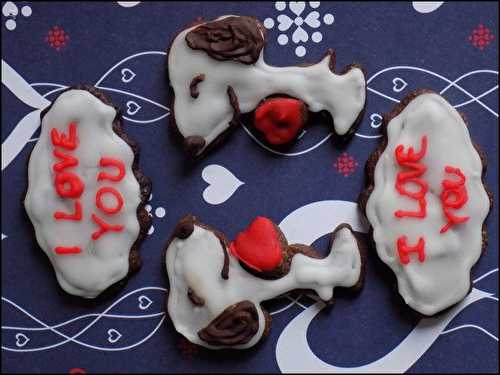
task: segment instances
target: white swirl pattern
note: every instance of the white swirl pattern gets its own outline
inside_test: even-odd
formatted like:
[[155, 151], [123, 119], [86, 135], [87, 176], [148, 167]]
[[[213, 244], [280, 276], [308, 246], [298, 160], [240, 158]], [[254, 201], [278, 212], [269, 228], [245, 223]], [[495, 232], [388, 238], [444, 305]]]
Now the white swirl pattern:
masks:
[[[445, 330], [455, 317], [468, 306], [481, 300], [488, 299], [498, 302], [498, 298], [489, 293], [474, 287], [464, 300], [447, 311], [435, 317], [421, 319], [417, 325], [396, 347], [380, 358], [370, 363], [357, 367], [341, 367], [330, 364], [318, 358], [311, 349], [307, 341], [307, 328], [314, 318], [325, 306], [323, 302], [319, 301], [306, 309], [295, 317], [285, 328], [278, 339], [276, 350], [276, 358], [281, 372], [324, 373], [400, 373], [407, 371], [432, 345], [440, 336], [467, 328], [475, 328], [497, 342], [498, 338], [482, 327], [474, 325], [467, 324]], [[473, 282], [498, 271], [498, 267]]]
[[[55, 83], [28, 83], [2, 59], [2, 83], [23, 102], [37, 110], [27, 114], [15, 127], [2, 144], [2, 171], [6, 168], [22, 150], [26, 144], [35, 140], [31, 137], [39, 127], [39, 111], [51, 103], [46, 98], [51, 95], [63, 90], [68, 86]], [[459, 84], [463, 80], [471, 76], [486, 75], [498, 75], [498, 71], [485, 69], [470, 71], [452, 80], [440, 74], [423, 68], [412, 66], [395, 66], [382, 69], [367, 79], [368, 92], [395, 103], [399, 103], [398, 99], [386, 93], [379, 91], [370, 85], [376, 77], [387, 76], [388, 81], [392, 83], [392, 91], [398, 94], [410, 88], [408, 83], [402, 76], [404, 72], [418, 72], [424, 76], [437, 78], [444, 84], [434, 89], [449, 100], [453, 99], [446, 94], [456, 91], [466, 96], [467, 100], [457, 103], [451, 103], [457, 109], [475, 103], [498, 119], [498, 109], [494, 109], [485, 103], [482, 99], [498, 90], [498, 84], [491, 87], [476, 95], [472, 94], [469, 90]], [[102, 85], [104, 81], [116, 70], [120, 71], [121, 82], [127, 84], [135, 80], [136, 74], [131, 68], [124, 66], [129, 61], [146, 56], [159, 56], [162, 64], [166, 53], [162, 51], [144, 51], [124, 58], [109, 69], [97, 80], [94, 86], [102, 90], [122, 95], [127, 98], [124, 119], [136, 124], [150, 124], [158, 122], [170, 114], [170, 109], [162, 104], [144, 96], [132, 92]], [[314, 150], [324, 144], [333, 134], [329, 133], [316, 143], [303, 150], [292, 152], [283, 152], [277, 151], [259, 141], [252, 133], [246, 125], [241, 124], [245, 131], [259, 146], [274, 154], [287, 157], [301, 156]], [[155, 107], [162, 114], [141, 120], [137, 115], [144, 112], [143, 106], [136, 101]], [[358, 137], [368, 139], [375, 139], [381, 137], [380, 131], [374, 135], [366, 134], [359, 130], [354, 134]], [[55, 87], [41, 96], [34, 88], [37, 87]], [[371, 129], [377, 129], [380, 121], [374, 121], [375, 117], [369, 116]], [[301, 137], [300, 143], [306, 137]]]
[[[1, 344], [3, 350], [15, 352], [32, 352], [53, 349], [69, 343], [73, 343], [91, 349], [102, 351], [119, 351], [128, 350], [142, 344], [151, 338], [160, 327], [165, 319], [165, 314], [163, 307], [165, 288], [152, 286], [139, 288], [126, 294], [114, 302], [101, 313], [84, 314], [54, 325], [49, 325], [6, 297], [2, 297], [2, 304], [9, 304], [38, 325], [34, 327], [28, 326], [2, 326], [2, 342], [8, 341], [14, 331], [14, 345]], [[120, 346], [118, 344], [126, 334], [111, 327], [106, 330], [106, 341], [109, 345], [105, 346], [93, 344], [78, 338], [102, 320], [106, 320], [109, 325], [113, 319], [142, 320], [151, 320], [153, 324], [151, 329], [147, 334], [131, 344]], [[154, 305], [161, 307], [161, 311], [137, 314], [112, 314], [113, 310], [121, 303], [132, 298], [137, 298], [136, 308], [141, 312], [148, 310]], [[62, 329], [80, 321], [91, 320], [88, 324], [73, 335], [69, 336], [63, 333]], [[60, 339], [49, 345], [36, 345], [36, 335], [40, 336], [46, 333], [52, 333]], [[131, 323], [127, 329], [134, 333], [134, 327]], [[152, 296], [153, 292], [157, 292], [157, 299]], [[141, 332], [146, 328], [142, 325]], [[136, 297], [138, 293], [143, 293]]]

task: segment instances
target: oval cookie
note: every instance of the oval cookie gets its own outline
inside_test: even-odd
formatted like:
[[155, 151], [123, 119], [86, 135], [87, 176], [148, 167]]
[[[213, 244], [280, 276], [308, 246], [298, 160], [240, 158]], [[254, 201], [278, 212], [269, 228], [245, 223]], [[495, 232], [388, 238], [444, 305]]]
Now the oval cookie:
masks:
[[90, 86], [69, 88], [59, 95], [41, 115], [41, 134], [30, 156], [28, 167], [28, 187], [24, 202], [25, 209], [33, 225], [38, 243], [53, 265], [59, 284], [67, 293], [87, 298], [94, 298], [138, 268], [141, 263], [137, 250], [150, 224], [150, 220], [143, 207], [151, 189], [151, 183], [138, 169], [136, 159], [139, 148], [128, 139], [121, 128], [121, 116], [100, 91]]
[[484, 244], [485, 234], [483, 224], [490, 209], [490, 199], [482, 181], [483, 161], [471, 140], [466, 124], [458, 112], [443, 97], [428, 91], [421, 91], [408, 95], [385, 120], [385, 134], [383, 144], [368, 161], [367, 167], [370, 183], [367, 191], [361, 195], [360, 202], [373, 229], [373, 236], [379, 257], [395, 272], [400, 294], [408, 305], [423, 315], [433, 315], [462, 300], [468, 293], [471, 285], [470, 276], [471, 268], [479, 259]]

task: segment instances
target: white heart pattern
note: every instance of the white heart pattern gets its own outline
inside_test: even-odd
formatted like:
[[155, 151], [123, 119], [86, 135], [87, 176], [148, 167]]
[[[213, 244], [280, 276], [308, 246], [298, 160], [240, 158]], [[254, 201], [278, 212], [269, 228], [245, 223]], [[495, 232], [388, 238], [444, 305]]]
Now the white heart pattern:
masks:
[[301, 40], [303, 42], [307, 42], [309, 38], [307, 32], [301, 27], [299, 25], [292, 35], [292, 39], [294, 43], [298, 44]]
[[148, 309], [149, 307], [153, 302], [150, 298], [144, 295], [142, 295], [138, 297], [139, 305], [138, 304], [139, 309], [144, 310]]
[[407, 82], [402, 79], [398, 77], [397, 77], [392, 80], [393, 84], [393, 91], [398, 93], [404, 90], [407, 86], [408, 85]]
[[320, 25], [319, 16], [320, 16], [318, 12], [317, 11], [313, 11], [308, 14], [304, 21], [307, 25], [313, 28], [318, 28]]
[[127, 101], [126, 105], [127, 107], [127, 114], [132, 116], [136, 114], [142, 107], [134, 101]]
[[209, 184], [203, 192], [203, 198], [208, 204], [217, 205], [223, 203], [229, 199], [235, 192], [244, 183], [234, 176], [234, 174], [224, 167], [220, 165], [213, 164], [203, 168], [202, 175], [203, 180]]
[[289, 6], [290, 10], [298, 16], [300, 16], [305, 8], [305, 2], [301, 1], [302, 2], [289, 2]]
[[370, 124], [372, 128], [376, 128], [380, 127], [382, 123], [382, 119], [383, 119], [381, 115], [377, 113], [373, 113], [370, 117], [371, 121], [371, 124]]
[[285, 31], [289, 29], [293, 22], [293, 20], [289, 17], [286, 15], [282, 14], [277, 17], [278, 23], [278, 29], [281, 31]]
[[113, 328], [112, 328], [107, 331], [108, 337], [108, 341], [113, 344], [114, 343], [116, 343], [122, 336], [120, 332]]
[[21, 333], [17, 333], [15, 336], [16, 340], [16, 346], [19, 347], [24, 347], [30, 340], [25, 334]]
[[136, 75], [131, 69], [127, 68], [123, 68], [122, 70], [121, 68], [121, 78], [122, 82], [127, 83], [131, 82], [135, 77]]

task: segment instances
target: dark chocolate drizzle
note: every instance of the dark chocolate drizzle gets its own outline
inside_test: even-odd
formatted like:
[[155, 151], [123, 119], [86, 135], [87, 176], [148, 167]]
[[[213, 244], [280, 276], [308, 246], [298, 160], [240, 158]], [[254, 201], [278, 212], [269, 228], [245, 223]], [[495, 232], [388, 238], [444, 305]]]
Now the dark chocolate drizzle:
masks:
[[198, 332], [199, 338], [210, 345], [217, 346], [233, 346], [247, 344], [258, 331], [259, 325], [259, 321], [257, 309], [253, 303], [246, 300], [230, 306], [215, 318], [209, 325]]
[[234, 127], [239, 124], [239, 120], [241, 113], [240, 113], [238, 97], [237, 97], [235, 92], [232, 86], [228, 86], [227, 89], [227, 96], [228, 94], [230, 104], [233, 109], [233, 116], [229, 123], [230, 127]]
[[246, 64], [254, 64], [258, 59], [261, 51], [264, 45], [264, 29], [258, 21], [251, 17], [244, 16], [238, 17], [230, 16], [218, 21], [214, 21], [198, 26], [186, 35], [186, 41], [190, 48], [205, 51], [208, 55], [217, 60], [224, 61], [231, 60]]
[[221, 277], [225, 280], [227, 280], [229, 277], [229, 256], [227, 251], [226, 246], [224, 242], [221, 238], [219, 238], [224, 255], [224, 262], [223, 267], [221, 271]]
[[192, 80], [189, 87], [190, 89], [190, 94], [192, 98], [196, 99], [199, 95], [198, 87], [197, 87], [199, 83], [204, 81], [205, 79], [205, 74], [200, 74], [195, 77]]
[[193, 304], [197, 306], [204, 306], [205, 304], [205, 300], [197, 295], [192, 288], [188, 287], [188, 297]]

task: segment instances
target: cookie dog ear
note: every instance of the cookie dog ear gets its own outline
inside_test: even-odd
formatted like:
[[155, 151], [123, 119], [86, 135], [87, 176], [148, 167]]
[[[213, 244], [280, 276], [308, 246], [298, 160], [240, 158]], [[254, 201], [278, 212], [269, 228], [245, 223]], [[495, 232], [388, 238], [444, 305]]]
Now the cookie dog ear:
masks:
[[209, 325], [198, 332], [199, 338], [210, 345], [219, 346], [229, 346], [242, 345], [248, 343], [255, 335], [258, 331], [259, 327], [259, 319], [257, 310], [253, 302], [245, 300], [228, 307], [208, 324]]
[[254, 18], [245, 16], [239, 17], [230, 16], [207, 23], [195, 28], [186, 35], [186, 41], [190, 48], [204, 51], [214, 59], [222, 61], [233, 60], [245, 64], [254, 64], [258, 59], [265, 42], [265, 30], [260, 22]]

